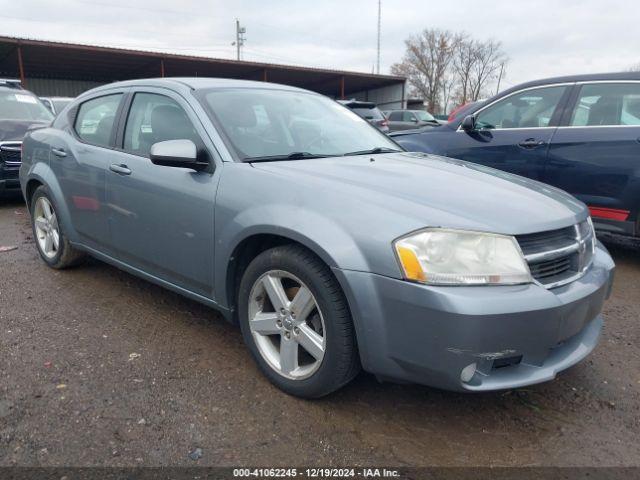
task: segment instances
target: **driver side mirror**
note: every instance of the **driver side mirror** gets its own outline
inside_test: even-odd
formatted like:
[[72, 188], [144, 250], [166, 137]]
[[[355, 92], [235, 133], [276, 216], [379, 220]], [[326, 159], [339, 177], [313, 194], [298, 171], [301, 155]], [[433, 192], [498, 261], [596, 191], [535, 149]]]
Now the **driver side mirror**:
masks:
[[474, 116], [472, 115], [467, 115], [463, 120], [461, 124], [461, 128], [466, 132], [474, 131], [476, 128], [476, 121]]
[[193, 141], [185, 139], [183, 140], [171, 140], [159, 142], [152, 145], [150, 151], [150, 159], [153, 164], [161, 166], [185, 168], [190, 168], [196, 170], [201, 170], [208, 165], [206, 162], [199, 162], [197, 159], [197, 148]]

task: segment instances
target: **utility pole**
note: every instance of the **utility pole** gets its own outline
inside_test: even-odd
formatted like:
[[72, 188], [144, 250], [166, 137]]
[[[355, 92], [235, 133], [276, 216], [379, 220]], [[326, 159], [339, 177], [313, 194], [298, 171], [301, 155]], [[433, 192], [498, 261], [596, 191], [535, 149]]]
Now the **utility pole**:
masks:
[[377, 74], [380, 74], [380, 57], [381, 35], [381, 0], [378, 0], [378, 15], [377, 38]]
[[504, 63], [503, 61], [501, 64], [500, 71], [498, 79], [496, 91], [496, 96], [499, 92], [500, 86], [502, 75], [503, 77]]
[[241, 47], [243, 47], [246, 40], [244, 36], [246, 32], [246, 28], [240, 26], [239, 19], [236, 19], [236, 41], [231, 44], [236, 46], [237, 54], [237, 60], [241, 60]]

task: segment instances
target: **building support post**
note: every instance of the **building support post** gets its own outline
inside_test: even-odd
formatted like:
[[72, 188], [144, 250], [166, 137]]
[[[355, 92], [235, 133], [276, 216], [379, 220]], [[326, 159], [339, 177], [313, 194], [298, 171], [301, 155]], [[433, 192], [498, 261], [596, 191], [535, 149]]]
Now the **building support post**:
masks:
[[263, 82], [267, 82], [268, 80], [268, 76], [267, 69], [264, 69], [263, 71], [262, 80]]
[[341, 76], [340, 79], [340, 98], [344, 100], [345, 98], [345, 80], [344, 76]]
[[17, 48], [18, 65], [19, 71], [20, 80], [23, 87], [26, 87], [26, 81], [24, 67], [23, 61], [22, 50], [20, 44]]
[[165, 70], [164, 59], [161, 59], [160, 62], [160, 67], [161, 77], [164, 78], [165, 76]]

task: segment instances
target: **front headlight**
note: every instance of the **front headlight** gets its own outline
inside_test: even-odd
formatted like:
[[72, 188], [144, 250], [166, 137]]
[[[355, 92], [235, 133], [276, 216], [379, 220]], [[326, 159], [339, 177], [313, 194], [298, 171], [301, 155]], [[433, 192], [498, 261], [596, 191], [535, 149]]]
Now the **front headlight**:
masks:
[[446, 285], [497, 285], [530, 283], [532, 280], [528, 266], [514, 237], [504, 235], [456, 230], [433, 228], [408, 235], [395, 241], [394, 245], [400, 265], [406, 279], [429, 284]]

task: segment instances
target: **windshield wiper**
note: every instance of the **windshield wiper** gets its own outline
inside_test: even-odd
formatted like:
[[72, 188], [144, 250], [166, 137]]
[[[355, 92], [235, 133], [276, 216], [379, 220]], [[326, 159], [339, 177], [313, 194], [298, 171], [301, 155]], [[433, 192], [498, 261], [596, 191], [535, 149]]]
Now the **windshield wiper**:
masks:
[[373, 154], [390, 153], [399, 152], [403, 151], [386, 147], [376, 147], [371, 149], [359, 151], [349, 152], [342, 155], [343, 156], [368, 155]]
[[289, 154], [266, 156], [254, 157], [250, 157], [242, 158], [243, 162], [265, 162], [270, 161], [293, 160], [307, 159], [320, 158], [325, 158], [333, 155], [318, 154], [314, 154], [307, 152], [293, 152]]

